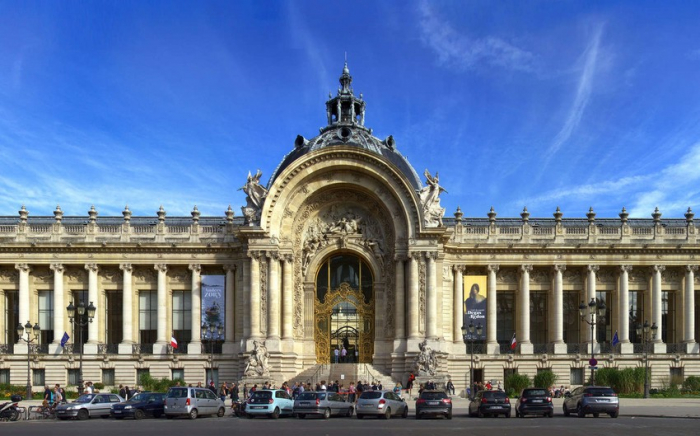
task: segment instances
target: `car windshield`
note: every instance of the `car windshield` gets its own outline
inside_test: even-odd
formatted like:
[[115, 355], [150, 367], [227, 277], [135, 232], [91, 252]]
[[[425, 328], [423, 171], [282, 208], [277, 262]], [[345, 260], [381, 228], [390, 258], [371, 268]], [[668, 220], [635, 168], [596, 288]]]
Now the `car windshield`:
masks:
[[363, 392], [360, 397], [360, 399], [377, 399], [381, 398], [382, 394], [381, 392], [371, 391], [367, 391], [369, 392]]
[[140, 402], [147, 401], [150, 394], [148, 394], [140, 393], [129, 399], [127, 402], [131, 403], [135, 403]]
[[501, 391], [486, 391], [482, 393], [484, 398], [494, 399], [498, 399], [505, 398], [506, 396], [505, 392]]
[[257, 399], [268, 399], [272, 398], [272, 392], [270, 391], [257, 391], [252, 394], [252, 398]]
[[447, 398], [447, 397], [446, 393], [442, 392], [422, 392], [420, 396], [421, 399], [430, 400], [441, 400]]
[[597, 396], [595, 397], [604, 396], [615, 396], [613, 389], [609, 388], [589, 388], [585, 390], [585, 394], [589, 394], [592, 396]]
[[522, 396], [525, 397], [529, 397], [548, 396], [547, 392], [543, 389], [531, 389], [527, 390], [524, 390]]
[[168, 392], [167, 397], [170, 398], [186, 398], [187, 396], [187, 388], [171, 388]]
[[86, 394], [77, 398], [74, 402], [75, 403], [90, 403], [95, 396], [96, 395], [90, 394]]
[[313, 392], [303, 392], [305, 393], [301, 393], [297, 398], [299, 400], [315, 400], [317, 396], [317, 394]]

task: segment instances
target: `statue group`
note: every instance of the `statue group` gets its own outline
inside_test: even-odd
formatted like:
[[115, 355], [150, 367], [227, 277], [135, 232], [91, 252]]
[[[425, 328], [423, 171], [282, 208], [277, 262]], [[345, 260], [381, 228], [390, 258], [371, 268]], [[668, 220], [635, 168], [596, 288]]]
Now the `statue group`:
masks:
[[419, 191], [419, 196], [423, 210], [424, 224], [428, 227], [442, 227], [443, 225], [442, 218], [445, 212], [445, 208], [440, 207], [440, 200], [439, 195], [443, 192], [447, 192], [443, 187], [439, 185], [439, 175], [437, 171], [433, 178], [427, 169], [423, 172], [426, 178], [426, 186]]
[[269, 376], [269, 366], [268, 362], [269, 358], [269, 354], [264, 342], [254, 341], [254, 349], [247, 361], [244, 371], [244, 376], [250, 377], [265, 376]]
[[414, 371], [420, 376], [433, 376], [436, 374], [438, 367], [438, 360], [436, 351], [434, 350], [428, 345], [427, 340], [425, 340], [419, 344], [420, 353], [416, 358], [414, 362]]

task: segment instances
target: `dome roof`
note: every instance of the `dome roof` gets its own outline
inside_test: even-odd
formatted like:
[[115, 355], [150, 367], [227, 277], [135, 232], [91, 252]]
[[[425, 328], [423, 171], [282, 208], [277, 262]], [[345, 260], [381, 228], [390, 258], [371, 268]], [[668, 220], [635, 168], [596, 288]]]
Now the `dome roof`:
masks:
[[352, 81], [346, 62], [340, 80], [341, 86], [336, 97], [331, 97], [326, 103], [328, 126], [321, 128], [319, 135], [309, 140], [300, 135], [295, 139], [295, 148], [285, 156], [270, 178], [267, 188], [271, 187], [278, 175], [299, 158], [310, 152], [332, 146], [353, 146], [361, 148], [382, 156], [398, 168], [407, 178], [415, 190], [419, 190], [422, 186], [419, 176], [403, 155], [397, 150], [394, 138], [390, 136], [383, 140], [372, 135], [372, 130], [364, 126], [365, 110], [365, 104], [361, 93], [359, 98], [355, 97], [350, 85]]

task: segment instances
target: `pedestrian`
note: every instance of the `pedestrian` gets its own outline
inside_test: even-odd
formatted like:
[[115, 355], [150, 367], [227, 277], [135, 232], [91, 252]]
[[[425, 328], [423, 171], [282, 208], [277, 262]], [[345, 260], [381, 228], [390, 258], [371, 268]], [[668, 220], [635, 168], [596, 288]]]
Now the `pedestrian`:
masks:
[[225, 383], [222, 383], [219, 389], [219, 396], [222, 402], [225, 402], [226, 398], [228, 395], [228, 389]]
[[344, 346], [341, 351], [341, 360], [344, 364], [347, 360], [347, 350]]
[[54, 388], [53, 397], [54, 405], [59, 404], [64, 401], [64, 397], [62, 395], [61, 388], [59, 384], [56, 384]]
[[125, 388], [120, 383], [119, 388], [119, 396], [125, 399], [127, 398], [127, 394]]
[[451, 379], [448, 379], [448, 381], [446, 385], [446, 390], [448, 394], [454, 395], [455, 393], [455, 387]]
[[398, 396], [398, 397], [402, 397], [402, 386], [400, 382], [397, 382], [393, 390], [394, 394]]
[[234, 382], [231, 387], [230, 391], [230, 395], [232, 402], [237, 401], [239, 401], [239, 389], [238, 385]]
[[350, 403], [354, 403], [355, 401], [356, 391], [355, 386], [353, 382], [351, 382], [348, 389], [348, 400]]
[[415, 375], [411, 372], [409, 375], [407, 382], [406, 389], [408, 392], [408, 393], [409, 399], [412, 394], [412, 390], [415, 379]]
[[335, 364], [339, 363], [339, 358], [340, 350], [337, 348], [335, 348], [334, 351], [334, 362]]
[[248, 384], [244, 384], [243, 391], [243, 396], [244, 400], [248, 398], [248, 395], [249, 391], [247, 385]]

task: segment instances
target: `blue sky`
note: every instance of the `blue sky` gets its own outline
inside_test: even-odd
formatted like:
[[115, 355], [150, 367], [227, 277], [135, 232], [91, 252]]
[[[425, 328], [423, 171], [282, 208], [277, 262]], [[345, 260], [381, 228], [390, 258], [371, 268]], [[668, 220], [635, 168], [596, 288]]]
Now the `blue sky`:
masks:
[[591, 205], [600, 217], [616, 217], [624, 205], [633, 217], [649, 217], [656, 205], [666, 217], [682, 217], [687, 208], [700, 206], [700, 2], [488, 1], [260, 1], [238, 2], [114, 1], [23, 2], [0, 0], [0, 215], [15, 216], [23, 203], [32, 215], [50, 215], [58, 203], [67, 215], [85, 215], [93, 203], [101, 216], [120, 215], [126, 203], [136, 216], [154, 216], [161, 203], [171, 216], [188, 215], [195, 203], [204, 216], [222, 216], [229, 203], [238, 215], [246, 197], [240, 189], [249, 171], [262, 170], [265, 183], [298, 134], [311, 139], [325, 123], [325, 103], [329, 91], [336, 91], [346, 51], [354, 88], [367, 102], [366, 124], [381, 139], [391, 134], [419, 174], [438, 171], [447, 193], [440, 198], [450, 217], [459, 205], [467, 217], [484, 217], [492, 205], [501, 217], [517, 217], [525, 205], [534, 217], [550, 217], [558, 205], [567, 217], [583, 217]]

